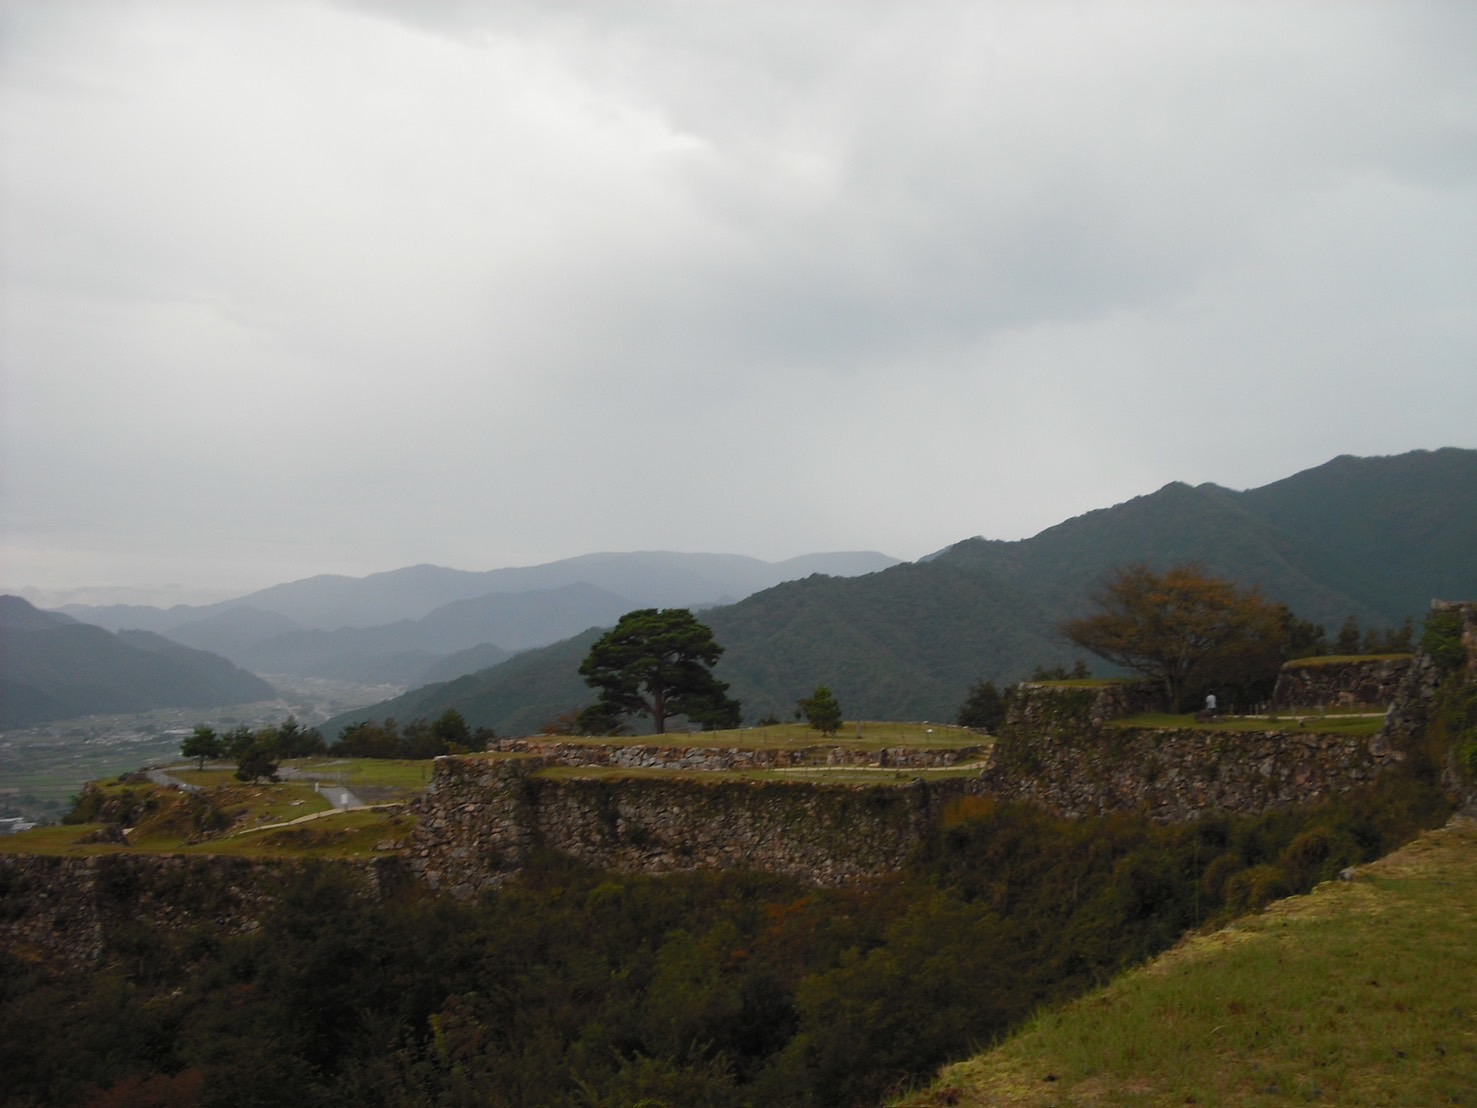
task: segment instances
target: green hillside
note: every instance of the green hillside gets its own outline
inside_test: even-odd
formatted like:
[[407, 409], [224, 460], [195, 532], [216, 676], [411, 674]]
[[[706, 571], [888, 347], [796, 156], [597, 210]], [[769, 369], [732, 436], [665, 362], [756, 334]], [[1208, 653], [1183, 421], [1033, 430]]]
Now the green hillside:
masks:
[[1299, 532], [1311, 541], [1305, 570], [1392, 624], [1410, 613], [1423, 611], [1433, 596], [1452, 598], [1470, 596], [1477, 573], [1477, 451], [1449, 448], [1385, 458], [1342, 457], [1304, 473], [1239, 495], [1246, 507], [1278, 527]]
[[[1084, 514], [1017, 543], [969, 538], [925, 560], [854, 578], [811, 577], [781, 585], [702, 615], [727, 651], [717, 669], [751, 722], [770, 714], [788, 719], [797, 699], [822, 683], [833, 689], [848, 715], [882, 719], [952, 719], [974, 681], [1015, 682], [1040, 665], [1070, 664], [1078, 655], [1054, 630], [1062, 619], [1081, 613], [1093, 588], [1113, 566], [1142, 561], [1157, 569], [1193, 559], [1213, 574], [1253, 587], [1333, 632], [1351, 614], [1366, 628], [1395, 626], [1408, 617], [1419, 621], [1432, 598], [1477, 597], [1477, 450], [1444, 449], [1385, 458], [1342, 458], [1251, 492], [1176, 483], [1119, 505]], [[518, 656], [515, 661], [328, 722], [329, 734], [355, 719], [433, 717], [449, 706], [505, 735], [518, 734], [594, 699], [575, 674], [589, 636]]]
[[1325, 883], [1308, 896], [1285, 899], [1221, 932], [1192, 937], [1150, 964], [1060, 1009], [1046, 1012], [998, 1048], [944, 1070], [928, 1091], [900, 1102], [908, 1108], [999, 1105], [1257, 1105], [1328, 1104], [1403, 1105], [1471, 1104], [1477, 1084], [1477, 957], [1470, 940], [1477, 925], [1477, 822], [1460, 819], [1359, 870], [1352, 881]]
[[263, 680], [214, 654], [181, 646], [150, 632], [124, 632], [117, 634], [53, 613], [42, 613], [17, 596], [0, 598], [0, 673], [4, 674], [0, 711], [0, 728], [18, 728], [52, 720], [92, 714], [141, 712], [163, 707], [211, 707], [276, 698], [276, 691]]

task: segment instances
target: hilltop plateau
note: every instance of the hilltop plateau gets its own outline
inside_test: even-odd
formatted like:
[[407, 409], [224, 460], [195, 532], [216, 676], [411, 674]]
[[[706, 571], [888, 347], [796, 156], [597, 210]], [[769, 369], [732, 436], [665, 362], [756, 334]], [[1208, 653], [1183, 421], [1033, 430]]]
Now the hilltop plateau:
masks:
[[[1453, 824], [1468, 850], [1418, 874], [1400, 858], [1383, 871], [1353, 871], [1439, 824], [1477, 793], [1477, 604], [1435, 608], [1384, 713], [1342, 708], [1336, 690], [1395, 664], [1390, 658], [1324, 659], [1289, 685], [1290, 719], [1135, 715], [1132, 687], [1102, 680], [1033, 682], [1018, 691], [997, 737], [919, 724], [844, 722], [833, 737], [796, 725], [648, 739], [499, 739], [489, 751], [408, 763], [337, 757], [291, 763], [294, 780], [268, 786], [177, 766], [183, 790], [133, 776], [88, 787], [68, 824], [0, 839], [0, 1018], [13, 1030], [0, 1044], [10, 1103], [508, 1103], [866, 1105], [885, 1100], [1036, 1015], [1013, 1062], [950, 1069], [920, 1104], [993, 1103], [1001, 1089], [1025, 1103], [1085, 1102], [1293, 1103], [1330, 1096], [1389, 1104], [1392, 1091], [1451, 1097], [1475, 1072], [1471, 1021], [1458, 999], [1471, 990], [1469, 834]], [[1181, 947], [1191, 953], [1097, 990], [1192, 933], [1232, 924]], [[1324, 883], [1341, 876], [1382, 898], [1374, 914]], [[1318, 888], [1316, 927], [1276, 902]], [[1196, 819], [1176, 817], [1186, 798], [1200, 798]]]

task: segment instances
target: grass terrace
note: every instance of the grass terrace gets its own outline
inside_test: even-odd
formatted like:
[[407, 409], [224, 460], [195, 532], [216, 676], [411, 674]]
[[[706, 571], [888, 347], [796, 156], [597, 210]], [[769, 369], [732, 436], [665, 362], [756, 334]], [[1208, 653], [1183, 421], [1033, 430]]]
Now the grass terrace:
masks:
[[848, 721], [835, 734], [828, 736], [800, 722], [719, 731], [669, 732], [659, 735], [599, 737], [560, 736], [529, 736], [529, 741], [555, 741], [578, 745], [603, 746], [656, 746], [702, 748], [774, 749], [797, 750], [812, 747], [838, 747], [861, 750], [879, 750], [895, 747], [915, 747], [921, 749], [956, 749], [990, 742], [983, 734], [956, 725], [922, 722]]
[[158, 853], [232, 856], [236, 857], [348, 859], [369, 857], [375, 853], [397, 848], [413, 829], [413, 819], [398, 812], [369, 809], [328, 814], [308, 822], [287, 825], [275, 824], [193, 843], [174, 835], [161, 833], [136, 836], [126, 845], [114, 842], [87, 841], [104, 828], [103, 824], [76, 824], [46, 827], [0, 838], [0, 854], [33, 854], [81, 857], [125, 853]]
[[1357, 736], [1372, 736], [1379, 732], [1385, 720], [1385, 712], [1329, 711], [1315, 714], [1222, 716], [1211, 722], [1197, 721], [1194, 714], [1146, 713], [1109, 720], [1106, 727], [1126, 729], [1177, 729], [1233, 732], [1306, 731], [1315, 733]]
[[1292, 660], [1284, 663], [1285, 668], [1315, 668], [1325, 666], [1335, 666], [1362, 663], [1409, 659], [1414, 656], [1409, 653], [1390, 653], [1386, 654], [1336, 655], [1317, 656]]
[[[430, 762], [322, 759], [287, 760], [280, 768], [288, 778], [277, 782], [241, 783], [227, 767], [171, 767], [170, 777], [201, 790], [192, 796], [169, 787], [116, 778], [91, 783], [104, 802], [134, 800], [137, 805], [136, 825], [126, 829], [127, 843], [106, 840], [106, 824], [94, 822], [45, 827], [0, 838], [0, 853], [33, 853], [84, 856], [124, 852], [215, 854], [255, 857], [299, 857], [340, 858], [363, 857], [408, 837], [414, 821], [398, 811], [399, 804], [422, 791], [430, 780]], [[314, 786], [319, 782], [345, 785], [363, 802], [384, 807], [338, 811]]]
[[655, 767], [558, 766], [541, 769], [534, 776], [555, 780], [628, 779], [663, 779], [715, 782], [742, 780], [762, 782], [877, 785], [882, 784], [907, 784], [917, 779], [932, 780], [953, 777], [973, 778], [979, 776], [981, 764], [973, 763], [963, 766], [896, 769], [889, 767], [837, 767], [809, 766], [768, 769], [699, 770]]

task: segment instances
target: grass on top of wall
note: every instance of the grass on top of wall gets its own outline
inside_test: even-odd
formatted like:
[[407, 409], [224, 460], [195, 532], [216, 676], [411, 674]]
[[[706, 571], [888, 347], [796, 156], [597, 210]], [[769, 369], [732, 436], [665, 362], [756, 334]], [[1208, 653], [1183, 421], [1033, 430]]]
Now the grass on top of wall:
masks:
[[792, 749], [820, 746], [854, 749], [881, 749], [891, 747], [915, 747], [929, 749], [948, 749], [978, 745], [985, 741], [980, 733], [956, 725], [925, 722], [846, 721], [835, 734], [828, 736], [802, 722], [779, 723], [766, 726], [714, 731], [676, 731], [655, 735], [592, 737], [570, 736], [529, 736], [534, 740], [596, 746], [654, 746], [695, 748]]
[[1253, 716], [1221, 716], [1210, 722], [1198, 722], [1193, 714], [1143, 713], [1108, 721], [1107, 727], [1123, 729], [1198, 730], [1226, 732], [1308, 732], [1339, 735], [1372, 736], [1384, 726], [1385, 714], [1381, 712], [1330, 712], [1326, 713]]

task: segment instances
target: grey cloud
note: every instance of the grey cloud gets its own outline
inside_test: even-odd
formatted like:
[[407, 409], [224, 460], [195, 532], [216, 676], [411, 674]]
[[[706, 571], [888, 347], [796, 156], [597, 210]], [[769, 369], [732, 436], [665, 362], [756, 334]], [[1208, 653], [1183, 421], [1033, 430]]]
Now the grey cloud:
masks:
[[663, 546], [784, 556], [825, 547], [868, 546], [911, 558], [978, 531], [1010, 538], [1177, 478], [1251, 485], [1342, 454], [1470, 444], [1477, 291], [1477, 82], [1468, 63], [1477, 28], [1470, 5], [846, 4], [100, 3], [7, 5], [0, 141], [3, 151], [3, 576], [12, 584], [130, 584], [202, 574], [262, 586], [286, 572], [362, 571], [427, 560], [478, 568], [605, 549]]

